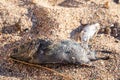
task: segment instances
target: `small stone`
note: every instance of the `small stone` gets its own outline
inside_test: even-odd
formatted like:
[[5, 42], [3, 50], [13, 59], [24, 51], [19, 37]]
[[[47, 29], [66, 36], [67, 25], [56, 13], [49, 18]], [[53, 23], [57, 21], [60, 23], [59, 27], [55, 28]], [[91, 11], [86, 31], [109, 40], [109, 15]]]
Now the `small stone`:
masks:
[[103, 5], [103, 7], [108, 9], [109, 7], [109, 2], [105, 2]]
[[101, 61], [101, 64], [104, 65], [105, 65], [104, 61]]
[[88, 24], [88, 21], [86, 19], [82, 19], [81, 22], [82, 25], [84, 25]]

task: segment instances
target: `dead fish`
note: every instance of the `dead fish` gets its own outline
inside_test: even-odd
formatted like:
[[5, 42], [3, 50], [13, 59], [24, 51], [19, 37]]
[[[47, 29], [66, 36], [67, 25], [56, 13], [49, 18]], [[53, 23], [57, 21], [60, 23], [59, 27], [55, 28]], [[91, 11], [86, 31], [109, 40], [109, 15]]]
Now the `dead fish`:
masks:
[[[44, 40], [40, 39], [40, 40], [36, 40], [36, 42], [33, 41], [29, 44], [33, 44], [33, 46], [31, 45], [28, 46], [33, 48], [27, 48], [27, 50], [25, 50], [20, 53], [20, 49], [21, 50], [20, 48], [18, 52], [17, 51], [10, 56], [12, 58], [17, 59], [15, 60], [25, 61], [29, 63], [38, 64], [44, 64], [53, 63], [68, 64], [66, 63], [71, 64], [86, 64], [93, 60], [98, 60], [98, 58], [96, 56], [96, 51], [85, 49], [85, 48], [80, 45], [82, 44], [75, 42], [77, 41], [71, 40], [63, 40], [59, 42], [55, 43], [53, 42], [55, 41]], [[28, 49], [29, 51], [29, 52], [27, 51]], [[39, 43], [37, 42], [39, 41]], [[37, 45], [39, 44], [39, 46]]]
[[41, 42], [38, 50], [37, 53], [34, 54], [32, 59], [29, 61], [32, 63], [42, 64], [49, 63], [74, 63], [72, 64], [77, 63], [81, 63], [79, 64], [83, 63], [87, 63], [90, 62], [91, 59], [96, 59], [95, 54], [95, 52], [90, 50], [86, 50], [78, 43], [74, 41], [70, 40], [64, 40], [62, 41], [57, 43], [51, 46], [52, 45], [47, 45], [46, 47], [42, 47], [42, 45], [46, 45], [47, 43], [47, 41], [44, 41], [42, 44]]

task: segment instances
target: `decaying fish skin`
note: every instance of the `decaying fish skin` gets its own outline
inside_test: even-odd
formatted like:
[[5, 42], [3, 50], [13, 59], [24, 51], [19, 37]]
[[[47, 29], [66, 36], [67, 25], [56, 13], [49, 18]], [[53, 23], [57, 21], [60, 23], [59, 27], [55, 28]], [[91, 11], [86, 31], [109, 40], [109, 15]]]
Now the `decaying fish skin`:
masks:
[[18, 59], [19, 60], [26, 61], [30, 60], [32, 55], [38, 50], [39, 44], [39, 39], [33, 39], [33, 40], [25, 43], [13, 49], [13, 53], [9, 56], [12, 58]]
[[40, 43], [39, 50], [38, 49], [37, 53], [34, 54], [33, 59], [30, 60], [30, 63], [44, 64], [49, 63], [74, 63], [72, 64], [77, 63], [81, 63], [79, 64], [83, 63], [87, 63], [90, 62], [91, 59], [96, 59], [95, 54], [95, 52], [88, 50], [91, 52], [86, 51], [83, 47], [82, 48], [80, 44], [74, 41], [70, 40], [64, 40], [62, 41], [57, 43], [51, 46], [51, 44], [43, 48], [42, 47], [42, 46], [44, 42], [44, 46], [47, 42], [48, 41], [44, 41], [41, 46], [41, 44]]
[[98, 23], [94, 24], [85, 26], [81, 32], [82, 33], [81, 36], [81, 41], [88, 41], [92, 38], [93, 38], [94, 35], [98, 32], [100, 28], [100, 24]]
[[88, 48], [88, 44], [89, 40], [93, 38], [95, 35], [96, 37], [96, 35], [100, 29], [100, 24], [98, 23], [97, 23], [90, 25], [86, 25], [83, 29], [80, 34], [81, 38], [81, 42], [84, 47], [85, 45], [85, 48]]
[[[20, 51], [23, 49], [19, 49], [19, 50], [14, 52], [11, 56], [11, 58], [17, 59], [18, 60], [25, 61], [31, 63], [41, 64], [52, 63], [78, 63], [83, 64], [81, 63], [86, 63], [90, 62], [91, 59], [96, 59], [95, 52], [90, 50], [86, 50], [78, 43], [74, 41], [70, 40], [64, 40], [60, 42], [54, 44], [50, 41], [46, 40], [39, 40], [39, 42], [40, 43], [32, 41], [31, 43], [25, 43], [31, 46], [30, 47], [32, 46], [32, 48], [25, 48], [28, 50]], [[33, 46], [29, 44], [33, 44], [34, 46]], [[37, 43], [38, 44], [39, 44], [39, 48], [38, 46]], [[37, 46], [35, 46], [36, 44]], [[37, 47], [37, 51], [36, 49]]]

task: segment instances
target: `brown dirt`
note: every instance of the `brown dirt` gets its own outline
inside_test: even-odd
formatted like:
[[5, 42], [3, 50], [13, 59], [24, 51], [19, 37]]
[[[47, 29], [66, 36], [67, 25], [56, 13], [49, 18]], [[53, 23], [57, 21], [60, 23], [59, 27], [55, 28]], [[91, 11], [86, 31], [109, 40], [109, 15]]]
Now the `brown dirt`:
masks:
[[[77, 28], [81, 27], [81, 24], [88, 24], [95, 23], [97, 22], [101, 24], [101, 27], [104, 27], [109, 26], [117, 21], [120, 25], [120, 4], [116, 4], [111, 0], [61, 0], [27, 0], [29, 1], [23, 0], [0, 0], [0, 79], [3, 80], [63, 80], [64, 78], [58, 75], [47, 70], [30, 66], [15, 62], [9, 59], [9, 55], [11, 54], [13, 48], [37, 37], [45, 39], [51, 39], [55, 41], [57, 41], [65, 39], [70, 39], [72, 31], [76, 30]], [[99, 34], [93, 39], [92, 39], [90, 43], [94, 49], [98, 51], [97, 53], [99, 57], [108, 56], [111, 58], [108, 60], [101, 60], [95, 61], [91, 63], [91, 64], [96, 67], [89, 67], [78, 65], [43, 65], [55, 70], [65, 75], [68, 75], [74, 78], [74, 80], [119, 80], [120, 78], [120, 35], [118, 39], [117, 39], [109, 35], [102, 33], [103, 34]]]

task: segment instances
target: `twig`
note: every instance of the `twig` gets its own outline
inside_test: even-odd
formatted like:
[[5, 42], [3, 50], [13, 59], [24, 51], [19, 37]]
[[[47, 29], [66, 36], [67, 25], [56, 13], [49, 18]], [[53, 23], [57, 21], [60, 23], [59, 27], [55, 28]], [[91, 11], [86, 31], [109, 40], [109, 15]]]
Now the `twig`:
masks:
[[73, 78], [69, 76], [63, 75], [63, 74], [56, 71], [47, 67], [42, 66], [40, 65], [29, 63], [28, 63], [24, 61], [17, 60], [13, 58], [9, 58], [12, 59], [14, 61], [16, 61], [20, 63], [32, 66], [39, 68], [41, 68], [52, 72], [56, 73], [64, 78], [64, 79], [69, 80], [73, 80]]

